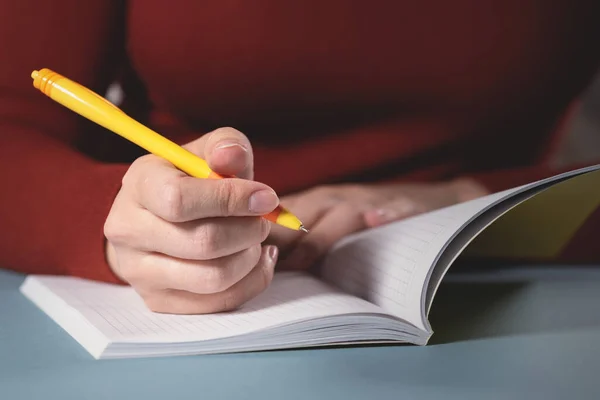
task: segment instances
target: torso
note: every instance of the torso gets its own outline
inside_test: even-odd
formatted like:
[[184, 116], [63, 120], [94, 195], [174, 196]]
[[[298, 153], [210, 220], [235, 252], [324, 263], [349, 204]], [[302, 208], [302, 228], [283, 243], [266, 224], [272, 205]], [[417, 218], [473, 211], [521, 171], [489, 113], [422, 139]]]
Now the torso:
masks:
[[[570, 1], [544, 2], [533, 0], [510, 0], [490, 2], [471, 0], [424, 2], [389, 1], [371, 2], [332, 0], [308, 0], [300, 2], [258, 1], [130, 0], [127, 22], [128, 50], [133, 68], [143, 81], [153, 105], [152, 123], [166, 135], [201, 134], [220, 126], [232, 126], [247, 134], [257, 149], [257, 175], [286, 191], [324, 182], [402, 175], [421, 174], [427, 179], [437, 179], [475, 169], [504, 167], [509, 157], [511, 163], [528, 163], [541, 157], [553, 123], [593, 70], [585, 50], [577, 46], [585, 33], [581, 28], [587, 14], [583, 6], [569, 5]], [[505, 152], [499, 156], [489, 154], [491, 150]]]

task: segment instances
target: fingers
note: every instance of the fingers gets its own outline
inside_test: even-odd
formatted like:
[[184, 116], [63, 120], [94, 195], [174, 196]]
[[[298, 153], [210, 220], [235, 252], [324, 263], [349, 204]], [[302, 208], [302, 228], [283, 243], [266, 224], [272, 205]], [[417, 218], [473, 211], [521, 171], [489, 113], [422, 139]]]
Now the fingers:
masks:
[[380, 208], [368, 210], [364, 214], [364, 221], [367, 227], [375, 227], [379, 226], [402, 219], [408, 218], [426, 211], [426, 207], [421, 203], [416, 202], [414, 199], [407, 197], [401, 197], [378, 207]]
[[253, 154], [250, 142], [245, 135], [235, 129], [227, 128], [222, 128], [211, 133], [208, 137], [205, 146], [204, 153], [209, 166], [216, 172], [227, 175], [234, 175], [240, 178], [253, 180]]
[[127, 172], [106, 221], [104, 229], [107, 238], [106, 255], [107, 262], [116, 274], [140, 293], [151, 309], [161, 312], [182, 313], [200, 313], [224, 311], [235, 308], [264, 290], [270, 283], [278, 253], [275, 246], [260, 246], [267, 237], [272, 225], [261, 217], [279, 206], [279, 199], [272, 189], [266, 185], [252, 181], [253, 159], [250, 143], [244, 135], [232, 128], [223, 128], [210, 133], [184, 146], [190, 151], [207, 160], [212, 170], [222, 175], [237, 175], [226, 179], [199, 179], [187, 176], [165, 160], [152, 155], [141, 157], [133, 163]]
[[350, 203], [342, 203], [337, 206], [332, 208], [311, 228], [310, 232], [300, 239], [296, 244], [293, 250], [287, 258], [282, 261], [282, 268], [299, 269], [307, 269], [311, 267], [324, 256], [327, 251], [339, 240], [348, 235], [364, 229], [365, 226], [360, 213], [355, 206]]
[[135, 284], [135, 286], [147, 290], [167, 289], [182, 290], [198, 294], [213, 294], [226, 290], [245, 277], [259, 261], [262, 249], [260, 245], [255, 245], [240, 252], [220, 258], [202, 261], [180, 259], [157, 253], [150, 253], [131, 251], [127, 254], [121, 253], [122, 258], [126, 261], [120, 265], [120, 273], [126, 280]]
[[232, 128], [220, 128], [204, 135], [200, 138], [183, 146], [190, 151], [206, 160], [212, 170], [222, 175], [235, 176], [240, 178], [253, 180], [253, 154], [250, 142], [244, 134]]
[[[309, 230], [312, 230], [319, 220], [333, 208], [340, 203], [340, 199], [333, 196], [327, 188], [315, 188], [305, 193], [294, 195], [290, 195], [282, 198], [281, 204], [288, 209], [294, 210], [294, 214], [298, 217]], [[268, 242], [277, 246], [282, 252], [282, 257], [286, 253], [286, 249], [293, 247], [299, 239], [304, 238], [306, 234], [288, 229], [277, 225], [272, 225]]]
[[274, 268], [277, 260], [277, 247], [268, 246], [262, 249], [259, 260], [249, 273], [236, 283], [221, 291], [210, 293], [199, 293], [197, 288], [193, 291], [179, 290], [175, 289], [140, 291], [145, 302], [150, 309], [156, 312], [162, 312], [178, 314], [201, 314], [221, 312], [235, 309], [264, 291], [272, 281]]
[[[212, 218], [176, 224], [157, 218], [146, 210], [116, 210], [110, 214], [105, 225], [105, 234], [111, 243], [117, 246], [130, 247], [142, 252], [162, 253], [168, 256], [192, 260], [207, 260], [227, 256], [263, 242], [268, 236], [270, 229], [270, 223], [263, 218], [258, 217], [254, 218], [233, 217], [229, 218]], [[117, 216], [127, 215], [127, 218]]]
[[461, 202], [471, 200], [488, 194], [487, 190], [482, 186], [476, 182], [468, 179], [459, 179], [451, 181], [433, 184], [423, 184], [403, 185], [400, 189], [401, 193], [394, 193], [391, 200], [384, 203], [376, 208], [372, 208], [364, 213], [364, 218], [365, 222], [368, 227], [375, 227], [455, 204]]
[[190, 221], [203, 218], [234, 216], [255, 216], [267, 214], [278, 206], [279, 200], [274, 191], [268, 186], [258, 182], [239, 179], [197, 179], [186, 175], [173, 167], [165, 161], [153, 156], [145, 156], [135, 161], [124, 178], [124, 186], [140, 206], [167, 221], [174, 222]]

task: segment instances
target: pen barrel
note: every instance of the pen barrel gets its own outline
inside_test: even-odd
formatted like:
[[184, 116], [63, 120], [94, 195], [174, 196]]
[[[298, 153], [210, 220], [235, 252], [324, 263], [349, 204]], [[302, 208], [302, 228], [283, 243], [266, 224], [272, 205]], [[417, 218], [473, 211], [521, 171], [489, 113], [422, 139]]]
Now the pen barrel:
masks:
[[[198, 178], [219, 179], [224, 177], [211, 170], [206, 161], [133, 119], [116, 106], [94, 92], [67, 78], [51, 70], [46, 68], [32, 72], [33, 86], [56, 102], [89, 120], [119, 135], [143, 148], [149, 152], [170, 162], [176, 167], [190, 176]], [[304, 229], [299, 219], [280, 205], [272, 212], [263, 217], [270, 221], [294, 230]]]
[[191, 176], [199, 178], [219, 178], [220, 176], [211, 171], [206, 161], [138, 122], [126, 114], [112, 103], [92, 91], [65, 77], [48, 69], [43, 69], [32, 74], [34, 87], [55, 101], [82, 116], [138, 145], [151, 153], [170, 161], [179, 169]]

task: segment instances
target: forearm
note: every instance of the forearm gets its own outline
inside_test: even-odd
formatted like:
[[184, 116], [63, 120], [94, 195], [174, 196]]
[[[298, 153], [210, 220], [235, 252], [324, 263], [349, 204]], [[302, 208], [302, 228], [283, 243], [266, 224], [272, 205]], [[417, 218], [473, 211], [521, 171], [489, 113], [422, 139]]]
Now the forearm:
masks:
[[12, 269], [23, 273], [64, 274], [106, 281], [118, 281], [105, 261], [103, 226], [114, 197], [119, 189], [126, 165], [113, 165], [98, 163], [87, 158], [63, 143], [34, 129], [5, 124], [0, 126], [0, 178], [3, 183], [0, 212], [0, 221], [4, 234], [0, 244], [0, 267]]

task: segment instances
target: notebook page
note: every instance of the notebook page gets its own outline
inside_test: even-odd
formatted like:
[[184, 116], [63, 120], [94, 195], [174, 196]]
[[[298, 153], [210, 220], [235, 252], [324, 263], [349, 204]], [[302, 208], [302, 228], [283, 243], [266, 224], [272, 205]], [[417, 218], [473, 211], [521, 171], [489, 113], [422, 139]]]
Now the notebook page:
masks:
[[[487, 210], [472, 221], [455, 236], [439, 257], [429, 279], [423, 310], [423, 320], [429, 312], [433, 299], [441, 281], [450, 266], [467, 245], [472, 244], [467, 252], [467, 256], [498, 256], [516, 259], [526, 259], [528, 255], [540, 259], [553, 257], [552, 250], [566, 244], [600, 202], [600, 192], [595, 184], [599, 177], [600, 171], [593, 167], [588, 173], [577, 174], [570, 179], [564, 179], [560, 176], [550, 182], [546, 181], [541, 184], [534, 184]], [[489, 241], [481, 248], [481, 238]], [[494, 239], [498, 250], [493, 247]]]
[[[568, 178], [593, 171], [599, 170], [600, 164], [571, 171], [467, 202], [455, 205], [381, 227], [364, 231], [341, 240], [332, 250], [324, 262], [321, 270], [323, 279], [347, 292], [355, 295], [380, 306], [388, 312], [411, 323], [418, 328], [427, 331], [431, 330], [424, 313], [430, 304], [422, 304], [423, 294], [428, 276], [438, 258], [457, 233], [476, 217], [492, 207], [509, 198], [518, 195], [522, 200], [550, 185]], [[479, 231], [474, 228], [470, 238], [462, 238], [463, 244]], [[506, 204], [513, 207], [518, 202], [512, 201]], [[483, 224], [477, 224], [476, 228], [484, 228]], [[445, 260], [444, 273], [449, 260]], [[490, 217], [499, 216], [499, 211]], [[457, 251], [450, 255], [457, 256]]]
[[421, 307], [421, 296], [425, 281], [431, 267], [446, 244], [461, 227], [483, 209], [505, 197], [517, 189], [512, 189], [468, 202], [459, 204], [398, 222], [382, 227], [365, 231], [344, 240], [334, 247], [324, 262], [322, 268], [322, 276], [324, 280], [339, 287], [343, 290], [378, 305], [387, 311], [411, 323], [421, 330], [428, 330], [422, 320]]
[[[380, 308], [367, 302], [339, 291], [311, 276], [300, 272], [280, 272], [275, 274], [272, 284], [267, 290], [238, 310], [232, 312], [204, 315], [173, 315], [154, 313], [148, 310], [142, 300], [132, 288], [78, 279], [70, 277], [30, 276], [24, 285], [32, 288], [41, 284], [62, 302], [47, 301], [46, 304], [63, 304], [76, 310], [85, 320], [87, 324], [91, 324], [111, 342], [164, 343], [207, 340], [238, 335], [296, 321], [340, 314], [371, 312], [382, 313]], [[36, 293], [31, 288], [23, 292], [29, 297], [35, 297]], [[51, 316], [60, 314], [60, 310], [45, 310]]]

